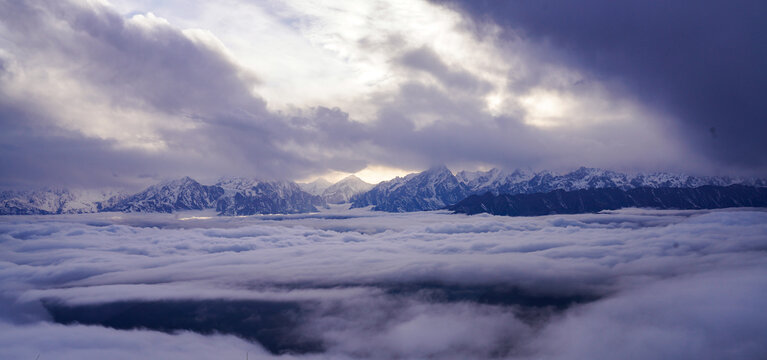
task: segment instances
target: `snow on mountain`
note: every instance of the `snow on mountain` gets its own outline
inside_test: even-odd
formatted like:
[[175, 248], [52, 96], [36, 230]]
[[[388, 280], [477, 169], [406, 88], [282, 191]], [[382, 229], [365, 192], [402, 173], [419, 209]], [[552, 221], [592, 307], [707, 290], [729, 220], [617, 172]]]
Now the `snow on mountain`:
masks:
[[213, 207], [216, 201], [224, 192], [223, 188], [216, 186], [210, 186], [202, 185], [189, 177], [163, 182], [149, 187], [143, 191], [134, 195], [125, 198], [110, 207], [103, 209], [103, 211], [144, 212], [160, 212], [169, 213], [180, 210], [200, 210]]
[[461, 195], [482, 194], [488, 192], [495, 194], [525, 194], [546, 193], [556, 190], [570, 191], [592, 189], [607, 189], [614, 188], [624, 190], [647, 187], [652, 188], [696, 188], [704, 185], [727, 186], [735, 184], [758, 186], [767, 186], [765, 179], [747, 179], [724, 177], [700, 177], [662, 172], [647, 174], [627, 174], [603, 169], [582, 167], [568, 173], [560, 174], [549, 171], [534, 172], [520, 169], [509, 171], [495, 168], [487, 171], [461, 171], [454, 176], [443, 166], [382, 183], [366, 193], [353, 197], [353, 208], [374, 205], [374, 210], [393, 211], [397, 212], [439, 209], [447, 205], [451, 205], [464, 198], [454, 198]]
[[88, 213], [101, 211], [104, 208], [112, 206], [116, 203], [127, 197], [129, 195], [110, 189], [105, 190], [68, 190], [69, 196], [65, 198], [65, 201], [61, 209], [61, 213], [67, 214], [80, 213]]
[[247, 190], [257, 185], [260, 181], [256, 179], [239, 177], [221, 177], [214, 185], [222, 188], [227, 192], [235, 192], [240, 191]]
[[404, 212], [428, 210], [436, 210], [457, 202], [464, 198], [470, 193], [466, 185], [462, 183], [444, 166], [437, 166], [417, 174], [411, 174], [403, 178], [399, 178], [379, 184], [369, 191], [353, 198], [352, 207], [362, 207], [374, 205], [374, 210], [397, 212]]
[[304, 191], [310, 194], [315, 195], [322, 195], [324, 191], [333, 185], [333, 184], [323, 178], [319, 178], [309, 183], [298, 183], [298, 186]]
[[21, 215], [44, 214], [71, 214], [96, 212], [106, 206], [111, 206], [111, 202], [124, 196], [113, 190], [73, 190], [50, 188], [32, 191], [6, 191], [0, 192], [0, 215]]
[[316, 206], [326, 206], [325, 201], [319, 196], [314, 196], [301, 190], [295, 183], [286, 181], [264, 181], [242, 178], [221, 178], [216, 185], [209, 186], [203, 185], [188, 177], [162, 182], [133, 195], [120, 194], [112, 191], [73, 191], [58, 189], [46, 189], [34, 191], [0, 191], [0, 215], [68, 214], [107, 211], [134, 212], [161, 212], [168, 213], [184, 210], [198, 210], [217, 208], [222, 215], [242, 215], [274, 213], [292, 213], [317, 211]]
[[[623, 190], [639, 188], [697, 188], [705, 185], [724, 186], [739, 184], [767, 188], [767, 179], [719, 177], [701, 177], [663, 172], [628, 174], [602, 169], [582, 167], [571, 172], [560, 174], [548, 171], [512, 170], [492, 169], [488, 171], [462, 171], [454, 175], [443, 165], [418, 173], [414, 173], [372, 186], [352, 175], [332, 186], [322, 179], [301, 186], [289, 181], [265, 181], [243, 178], [222, 178], [213, 186], [203, 185], [188, 177], [153, 185], [141, 192], [130, 196], [109, 190], [102, 191], [69, 190], [52, 188], [33, 191], [0, 191], [0, 215], [25, 214], [67, 214], [106, 211], [147, 212], [167, 212], [215, 208], [223, 215], [248, 215], [255, 214], [311, 212], [330, 203], [352, 202], [352, 208], [373, 205], [375, 210], [402, 212], [440, 209], [458, 202], [471, 194], [523, 194], [546, 193], [556, 190], [572, 191], [576, 190], [617, 188]], [[323, 188], [318, 197], [306, 190], [316, 193]]]
[[467, 186], [472, 193], [487, 191], [494, 192], [508, 184], [515, 184], [532, 179], [535, 174], [531, 171], [518, 169], [510, 172], [496, 168], [486, 171], [480, 171], [472, 172], [462, 171], [456, 174], [456, 178]]
[[615, 188], [626, 190], [641, 187], [649, 187], [653, 188], [668, 187], [676, 188], [687, 187], [699, 187], [705, 185], [727, 186], [734, 184], [742, 184], [758, 186], [764, 182], [758, 179], [744, 179], [724, 177], [698, 177], [682, 174], [659, 172], [648, 174], [639, 173], [631, 175], [603, 169], [581, 167], [571, 172], [560, 174], [548, 171], [542, 171], [535, 173], [530, 171], [516, 170], [508, 175], [503, 170], [495, 169], [485, 172], [479, 172], [458, 177], [468, 179], [467, 185], [473, 193], [516, 194], [544, 193], [556, 190], [570, 191], [588, 189]]
[[321, 195], [325, 200], [326, 202], [335, 204], [346, 203], [354, 196], [368, 191], [374, 187], [374, 185], [368, 183], [353, 175], [351, 175], [326, 188]]
[[327, 206], [322, 197], [305, 192], [295, 183], [287, 181], [263, 181], [233, 178], [221, 181], [216, 185], [225, 190], [225, 194], [216, 201], [216, 210], [222, 215], [249, 215], [260, 214], [316, 212], [318, 206]]

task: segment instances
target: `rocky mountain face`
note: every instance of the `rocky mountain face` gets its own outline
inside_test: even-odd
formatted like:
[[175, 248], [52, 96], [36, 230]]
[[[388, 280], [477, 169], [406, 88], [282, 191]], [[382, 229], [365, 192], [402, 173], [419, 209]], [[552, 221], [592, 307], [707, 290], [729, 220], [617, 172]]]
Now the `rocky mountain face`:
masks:
[[326, 203], [321, 196], [312, 195], [304, 191], [295, 183], [284, 181], [262, 181], [243, 179], [228, 179], [217, 182], [216, 186], [224, 190], [224, 195], [218, 198], [215, 206], [220, 215], [236, 216], [241, 215], [284, 213], [301, 213], [318, 211], [317, 207], [325, 207]]
[[350, 175], [325, 189], [321, 195], [326, 202], [334, 204], [338, 204], [350, 202], [350, 200], [355, 196], [367, 192], [375, 186], [368, 183], [353, 175]]
[[489, 192], [482, 195], [473, 195], [447, 208], [457, 213], [474, 214], [486, 212], [495, 215], [520, 216], [534, 216], [554, 214], [567, 214], [588, 213], [632, 207], [663, 209], [712, 209], [732, 207], [767, 207], [767, 188], [735, 184], [727, 186], [705, 185], [698, 187], [640, 187], [624, 190], [616, 187], [587, 189], [570, 191], [557, 190], [546, 193], [524, 194], [505, 194], [495, 195]]
[[224, 194], [224, 190], [218, 186], [209, 186], [203, 185], [188, 177], [165, 182], [152, 186], [137, 194], [126, 197], [112, 206], [101, 209], [101, 211], [144, 212], [160, 212], [169, 213], [181, 210], [201, 210], [215, 206], [217, 199]]
[[456, 203], [470, 194], [468, 187], [457, 179], [445, 166], [438, 166], [416, 174], [411, 174], [403, 178], [398, 177], [390, 181], [382, 182], [369, 191], [354, 197], [352, 201], [352, 207], [362, 207], [374, 205], [373, 210], [395, 212], [404, 212], [441, 209], [448, 205]]
[[[528, 194], [545, 193], [557, 190], [570, 191], [592, 189], [617, 189], [626, 190], [638, 188], [693, 188], [707, 185], [726, 186], [734, 184], [742, 184], [760, 187], [767, 186], [765, 179], [749, 179], [722, 177], [696, 177], [687, 175], [666, 173], [636, 174], [630, 175], [608, 170], [582, 167], [569, 173], [559, 174], [548, 171], [535, 172], [527, 170], [506, 171], [499, 169], [472, 172], [462, 171], [453, 176], [446, 168], [440, 166], [442, 176], [423, 181], [427, 173], [434, 173], [436, 169], [430, 169], [423, 173], [410, 175], [379, 184], [367, 193], [354, 197], [353, 208], [374, 205], [374, 210], [393, 211], [417, 211], [438, 209], [455, 203], [463, 198], [453, 201], [456, 196], [489, 193], [496, 194]], [[424, 190], [417, 190], [424, 186]]]

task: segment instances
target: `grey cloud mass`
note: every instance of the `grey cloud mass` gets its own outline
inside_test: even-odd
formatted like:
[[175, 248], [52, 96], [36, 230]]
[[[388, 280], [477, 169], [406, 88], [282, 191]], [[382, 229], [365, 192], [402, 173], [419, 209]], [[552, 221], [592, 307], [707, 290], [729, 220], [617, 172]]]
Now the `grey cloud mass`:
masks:
[[[762, 300], [767, 295], [766, 212], [743, 209], [715, 211], [660, 211], [629, 209], [598, 214], [519, 218], [453, 215], [442, 212], [392, 214], [335, 208], [319, 214], [233, 218], [207, 217], [203, 211], [171, 215], [107, 214], [0, 218], [0, 302], [0, 356], [7, 358], [50, 357], [73, 358], [131, 358], [136, 356], [202, 358], [222, 356], [268, 358], [491, 358], [530, 359], [763, 358], [767, 352], [763, 339], [767, 332]], [[135, 325], [112, 320], [97, 321], [113, 307], [126, 312]], [[211, 323], [219, 325], [217, 336], [203, 330]], [[216, 322], [217, 310], [231, 318]], [[223, 325], [240, 321], [248, 326], [240, 328]], [[63, 325], [70, 316], [83, 324]]]
[[436, 2], [456, 7], [478, 22], [492, 22], [503, 27], [504, 37], [510, 41], [524, 39], [547, 44], [552, 49], [547, 57], [555, 61], [572, 65], [596, 78], [611, 81], [616, 91], [627, 91], [648, 105], [670, 113], [675, 118], [667, 124], [680, 140], [722, 168], [729, 163], [741, 168], [763, 172], [767, 164], [763, 155], [767, 150], [762, 134], [767, 133], [767, 105], [762, 98], [767, 89], [767, 24], [767, 8], [764, 2], [748, 0], [724, 2], [715, 1], [678, 2], [592, 0], [575, 2], [547, 1], [447, 1]]
[[[422, 168], [438, 163], [470, 168], [482, 165], [560, 169], [585, 165], [627, 170], [685, 170], [697, 173], [712, 172], [709, 163], [676, 140], [653, 115], [637, 110], [628, 122], [619, 107], [624, 101], [588, 83], [580, 85], [576, 93], [599, 103], [601, 122], [593, 122], [591, 113], [567, 114], [572, 122], [552, 129], [532, 126], [525, 119], [529, 112], [512, 99], [503, 115], [488, 111], [487, 97], [500, 90], [496, 84], [458, 64], [448, 63], [428, 45], [411, 47], [404, 41], [393, 43], [387, 53], [399, 76], [409, 79], [392, 89], [381, 90], [363, 98], [377, 109], [373, 118], [364, 122], [349, 116], [345, 110], [318, 105], [286, 111], [271, 110], [259, 94], [260, 76], [242, 65], [212, 33], [197, 29], [181, 29], [150, 12], [126, 18], [102, 3], [39, 0], [29, 2], [1, 1], [0, 81], [1, 163], [4, 169], [0, 184], [4, 187], [34, 187], [48, 185], [78, 187], [119, 186], [136, 188], [161, 178], [189, 175], [206, 182], [223, 175], [297, 179], [334, 170], [354, 173], [372, 164], [404, 168]], [[553, 62], [539, 54], [535, 43], [517, 43], [510, 61], [519, 63], [508, 85], [532, 89], [537, 85], [555, 86]]]
[[[250, 93], [258, 78], [234, 63], [215, 43], [203, 36], [189, 35], [151, 16], [126, 20], [104, 5], [66, 2], [9, 2], [2, 2], [3, 31], [8, 37], [5, 43], [4, 63], [2, 80], [3, 100], [3, 162], [10, 171], [3, 178], [4, 185], [18, 186], [26, 182], [38, 182], [49, 186], [55, 180], [60, 185], [89, 185], [81, 174], [87, 172], [92, 181], [108, 185], [133, 180], [139, 174], [160, 174], [165, 177], [193, 173], [208, 177], [239, 172], [250, 175], [257, 172], [263, 176], [292, 178], [326, 168], [338, 155], [330, 151], [302, 155], [291, 143], [325, 148], [324, 144], [314, 144], [316, 128], [302, 127], [266, 110], [264, 101]], [[39, 74], [40, 84], [25, 80]], [[83, 110], [68, 116], [69, 108]], [[109, 179], [124, 175], [128, 179]], [[321, 127], [324, 119], [316, 119]]]
[[453, 70], [445, 64], [433, 50], [427, 47], [423, 47], [405, 53], [400, 60], [403, 65], [414, 69], [428, 72], [445, 84], [452, 90], [457, 91], [469, 91], [484, 94], [491, 90], [492, 85], [473, 76], [469, 73], [461, 69]]

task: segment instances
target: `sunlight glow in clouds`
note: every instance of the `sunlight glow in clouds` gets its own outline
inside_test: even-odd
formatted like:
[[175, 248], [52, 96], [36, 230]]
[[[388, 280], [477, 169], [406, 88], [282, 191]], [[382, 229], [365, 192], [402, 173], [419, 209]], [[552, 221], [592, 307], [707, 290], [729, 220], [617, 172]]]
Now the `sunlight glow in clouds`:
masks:
[[401, 177], [413, 172], [412, 170], [399, 169], [390, 167], [382, 166], [369, 166], [364, 169], [354, 174], [361, 179], [369, 183], [375, 184], [379, 182], [391, 179], [397, 177]]
[[[563, 170], [581, 165], [638, 170], [675, 170], [700, 164], [669, 132], [656, 126], [665, 119], [557, 57], [557, 50], [518, 35], [510, 38], [495, 24], [475, 21], [453, 9], [422, 0], [327, 1], [289, 0], [204, 2], [188, 1], [113, 0], [109, 6], [99, 2], [38, 0], [30, 3], [2, 2], [9, 10], [1, 23], [0, 90], [5, 97], [0, 107], [7, 115], [6, 132], [26, 135], [0, 138], [15, 153], [33, 153], [43, 147], [61, 149], [42, 154], [46, 164], [10, 157], [5, 161], [18, 171], [2, 181], [15, 187], [37, 182], [47, 185], [82, 182], [86, 173], [90, 183], [112, 186], [114, 181], [131, 183], [190, 175], [207, 181], [211, 174], [298, 180], [324, 175], [334, 177], [355, 173], [371, 182], [442, 163], [457, 169], [481, 165]], [[47, 145], [30, 149], [30, 144], [43, 142]]]
[[[114, 0], [113, 4], [125, 14], [136, 12], [152, 12], [183, 28], [203, 28], [215, 34], [240, 61], [260, 76], [264, 83], [256, 88], [274, 110], [284, 110], [291, 106], [316, 106], [339, 107], [351, 113], [355, 120], [371, 120], [377, 109], [370, 96], [383, 92], [390, 92], [416, 75], [402, 72], [393, 61], [405, 50], [429, 45], [451, 65], [458, 65], [499, 87], [504, 85], [508, 65], [492, 42], [492, 36], [480, 42], [463, 28], [461, 16], [455, 12], [424, 1], [321, 1], [299, 0], [252, 2], [238, 1], [216, 2], [150, 2]], [[420, 74], [421, 81], [430, 81], [427, 76]]]
[[372, 184], [376, 184], [380, 182], [392, 179], [396, 177], [402, 177], [414, 172], [418, 169], [401, 169], [392, 167], [371, 165], [355, 173], [335, 171], [324, 174], [320, 176], [313, 176], [298, 182], [304, 182], [304, 183], [313, 181], [319, 178], [322, 178], [332, 183], [337, 182], [350, 175], [354, 175], [366, 182]]
[[571, 105], [567, 100], [554, 94], [544, 91], [521, 98], [520, 102], [528, 112], [526, 119], [528, 123], [541, 127], [554, 126], [558, 125], [562, 118], [568, 114], [571, 109]]
[[[515, 114], [520, 99], [524, 108], [533, 108], [528, 124], [546, 127], [552, 124], [551, 114], [540, 113], [541, 105], [530, 104], [553, 101], [544, 99], [533, 101], [509, 88], [509, 74], [513, 74], [512, 81], [532, 71], [524, 52], [529, 45], [520, 38], [516, 43], [501, 45], [497, 37], [498, 29], [486, 24], [470, 24], [453, 10], [423, 1], [334, 1], [297, 0], [254, 2], [235, 1], [219, 2], [144, 2], [114, 0], [113, 4], [125, 14], [136, 12], [153, 12], [182, 28], [200, 28], [217, 37], [238, 62], [253, 71], [263, 81], [253, 89], [265, 98], [271, 109], [285, 111], [294, 106], [301, 108], [311, 106], [338, 107], [351, 114], [353, 120], [369, 121], [375, 117], [379, 105], [375, 97], [395, 91], [406, 83], [414, 81], [444, 88], [442, 76], [451, 76], [433, 68], [407, 69], [398, 64], [398, 58], [407, 52], [427, 46], [450, 69], [456, 69], [487, 84], [489, 88], [472, 89], [470, 84], [448, 84], [444, 91], [474, 92], [486, 93], [484, 109], [494, 116]], [[546, 71], [546, 82], [555, 85], [577, 80], [578, 73], [550, 66]], [[584, 101], [588, 94], [567, 93], [568, 102]], [[427, 123], [440, 120], [441, 113], [420, 114]], [[484, 26], [480, 37], [468, 31], [467, 26]], [[562, 118], [564, 109], [558, 109], [555, 115]]]

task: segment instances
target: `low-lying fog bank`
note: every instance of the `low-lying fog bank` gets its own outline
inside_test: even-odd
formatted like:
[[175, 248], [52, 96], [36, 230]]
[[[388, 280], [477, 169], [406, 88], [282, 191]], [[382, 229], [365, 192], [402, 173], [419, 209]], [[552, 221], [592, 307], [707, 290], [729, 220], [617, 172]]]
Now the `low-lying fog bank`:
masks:
[[316, 214], [239, 217], [220, 217], [204, 212], [147, 215], [110, 213], [34, 217], [0, 217], [0, 358], [81, 359], [124, 359], [147, 358], [222, 359], [261, 358], [438, 358], [633, 359], [668, 358], [767, 358], [767, 311], [767, 212], [753, 209], [709, 211], [659, 211], [630, 209], [598, 214], [520, 218], [454, 215], [443, 212], [394, 214], [336, 207]]

